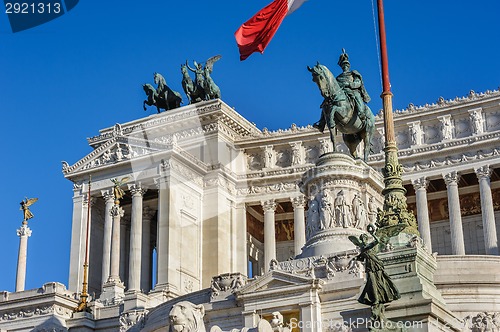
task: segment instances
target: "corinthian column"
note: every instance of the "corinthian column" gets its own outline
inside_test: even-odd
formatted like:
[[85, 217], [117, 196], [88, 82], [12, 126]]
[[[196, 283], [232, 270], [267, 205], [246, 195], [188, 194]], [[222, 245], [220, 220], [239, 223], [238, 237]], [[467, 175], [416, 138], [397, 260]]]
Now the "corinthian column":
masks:
[[16, 280], [16, 292], [23, 291], [25, 287], [26, 269], [27, 253], [27, 249], [28, 237], [30, 237], [32, 233], [26, 222], [23, 221], [22, 226], [17, 230], [17, 234], [20, 238], [17, 267]]
[[151, 208], [147, 206], [143, 208], [142, 236], [141, 255], [141, 290], [146, 293], [150, 291], [152, 287], [151, 264], [152, 259], [151, 240], [151, 221], [156, 211], [151, 209]]
[[461, 213], [460, 206], [458, 185], [459, 175], [456, 171], [454, 171], [443, 175], [447, 188], [448, 204], [450, 224], [452, 255], [465, 255], [465, 249], [463, 231]]
[[141, 279], [141, 258], [142, 232], [143, 196], [145, 192], [140, 186], [134, 185], [129, 187], [132, 195], [131, 227], [130, 232], [130, 244], [129, 273], [128, 290], [140, 291], [141, 287], [140, 277]]
[[490, 184], [491, 169], [486, 165], [474, 170], [478, 178], [479, 182], [481, 205], [484, 239], [486, 254], [491, 255], [499, 255], [497, 236], [492, 196]]
[[112, 282], [121, 283], [119, 274], [120, 270], [120, 229], [121, 225], [120, 220], [124, 214], [124, 210], [116, 203], [111, 210], [111, 214], [113, 219], [112, 231], [111, 250], [110, 275], [107, 282]]
[[431, 236], [428, 210], [427, 197], [426, 191], [429, 181], [424, 177], [412, 180], [412, 183], [415, 190], [416, 194], [417, 216], [418, 228], [424, 242], [424, 246], [428, 249], [429, 252], [432, 252]]
[[295, 255], [301, 254], [302, 248], [305, 244], [306, 240], [305, 233], [305, 214], [304, 212], [305, 200], [303, 195], [295, 197], [291, 199], [294, 210], [294, 243]]
[[276, 203], [272, 198], [271, 200], [263, 201], [261, 202], [264, 212], [264, 261], [265, 271], [267, 271], [271, 260], [276, 259], [276, 252], [275, 229], [275, 215]]
[[112, 227], [112, 217], [111, 210], [114, 205], [114, 196], [111, 192], [111, 190], [107, 191], [102, 191], [102, 194], [105, 201], [104, 224], [103, 247], [102, 273], [101, 285], [103, 285], [108, 279], [110, 275], [111, 249]]

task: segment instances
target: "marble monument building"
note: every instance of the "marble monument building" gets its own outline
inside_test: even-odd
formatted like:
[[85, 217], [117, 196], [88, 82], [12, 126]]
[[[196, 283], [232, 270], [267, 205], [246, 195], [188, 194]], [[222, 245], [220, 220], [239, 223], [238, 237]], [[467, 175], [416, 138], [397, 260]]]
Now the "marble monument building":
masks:
[[[49, 282], [39, 289], [0, 294], [0, 331], [166, 331], [170, 329], [189, 332], [194, 329], [176, 329], [176, 311], [187, 312], [198, 325], [196, 331], [253, 328], [262, 320], [270, 321], [273, 331], [364, 331], [360, 319], [369, 317], [369, 311], [356, 301], [364, 281], [363, 265], [351, 262], [357, 250], [345, 237], [349, 234], [360, 234], [373, 219], [382, 205], [383, 125], [380, 115], [376, 117], [376, 133], [368, 163], [352, 159], [342, 142], [337, 148], [345, 153], [327, 154], [333, 150], [329, 137], [313, 128], [295, 126], [275, 131], [258, 128], [220, 99], [190, 105], [103, 129], [87, 141], [94, 151], [73, 164], [63, 163], [63, 174], [73, 185], [73, 208], [69, 281], [67, 286]], [[410, 105], [394, 114], [394, 123], [408, 204], [416, 216], [420, 235], [405, 247], [380, 253], [391, 276], [402, 293], [402, 298], [388, 305], [387, 315], [411, 331], [500, 331], [500, 261], [498, 245], [500, 213], [500, 92], [496, 90], [482, 93], [471, 92], [468, 96], [421, 106]], [[89, 286], [91, 313], [73, 313], [82, 286], [85, 251], [85, 230], [88, 210], [90, 211]], [[124, 197], [116, 203], [113, 179], [123, 180]], [[89, 200], [87, 183], [90, 175], [92, 180]]]

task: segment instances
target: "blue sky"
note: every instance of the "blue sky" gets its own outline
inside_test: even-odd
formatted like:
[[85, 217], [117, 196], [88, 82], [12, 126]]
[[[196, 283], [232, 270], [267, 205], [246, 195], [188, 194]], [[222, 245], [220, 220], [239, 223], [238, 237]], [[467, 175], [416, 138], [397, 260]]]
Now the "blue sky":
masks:
[[[154, 71], [162, 72], [171, 88], [181, 92], [180, 63], [204, 60], [219, 53], [223, 58], [215, 64], [212, 76], [221, 89], [223, 100], [260, 128], [288, 128], [293, 122], [302, 127], [318, 120], [321, 97], [306, 68], [320, 61], [338, 75], [337, 59], [343, 47], [348, 52], [353, 69], [360, 71], [372, 100], [369, 105], [376, 114], [381, 107], [381, 83], [371, 1], [310, 0], [285, 20], [263, 55], [255, 54], [241, 63], [233, 36], [234, 31], [258, 10], [268, 4], [269, 0], [220, 0], [216, 1], [146, 0], [142, 1], [82, 1], [71, 11], [49, 23], [15, 34], [11, 32], [6, 15], [0, 12], [0, 86], [2, 161], [3, 187], [0, 191], [1, 217], [0, 290], [14, 291], [17, 254], [19, 241], [16, 232], [23, 218], [18, 203], [26, 196], [40, 198], [31, 208], [36, 217], [29, 222], [34, 234], [29, 238], [26, 289], [36, 288], [49, 281], [67, 282], [68, 277], [73, 185], [61, 174], [61, 160], [74, 163], [92, 150], [85, 139], [98, 134], [100, 129], [155, 113], [154, 109], [142, 110], [143, 92], [140, 84], [152, 83]], [[467, 95], [470, 89], [479, 92], [498, 89], [500, 82], [500, 4], [499, 0], [463, 1], [415, 1], [385, 0], [390, 73], [395, 109], [405, 108], [409, 103], [420, 105], [435, 102], [441, 96], [447, 99]]]

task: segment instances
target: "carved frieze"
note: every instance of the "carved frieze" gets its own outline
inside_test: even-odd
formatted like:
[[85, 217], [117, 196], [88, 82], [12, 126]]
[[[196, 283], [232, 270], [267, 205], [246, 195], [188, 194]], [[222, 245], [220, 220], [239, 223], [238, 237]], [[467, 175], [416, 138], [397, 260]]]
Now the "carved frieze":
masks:
[[486, 312], [482, 312], [475, 315], [470, 315], [464, 318], [464, 327], [465, 327], [464, 331], [479, 332], [496, 332], [500, 331], [500, 312], [490, 313]]
[[250, 185], [244, 188], [240, 188], [236, 190], [237, 195], [254, 195], [266, 193], [272, 193], [285, 192], [289, 191], [291, 192], [296, 191], [297, 187], [297, 183], [284, 183], [280, 182], [275, 184], [267, 185]]
[[53, 304], [53, 305], [34, 307], [25, 307], [21, 309], [11, 311], [3, 313], [0, 317], [0, 321], [10, 321], [25, 318], [30, 318], [34, 316], [40, 316], [54, 314], [54, 313], [62, 316], [68, 318], [72, 317], [72, 310], [58, 305]]
[[280, 262], [276, 262], [271, 269], [280, 270], [299, 275], [310, 276], [331, 280], [335, 278], [337, 274], [348, 275], [352, 275], [352, 277], [359, 277], [362, 271], [364, 270], [362, 264], [354, 259], [352, 259], [358, 255], [357, 249], [324, 256], [317, 256], [291, 260]]

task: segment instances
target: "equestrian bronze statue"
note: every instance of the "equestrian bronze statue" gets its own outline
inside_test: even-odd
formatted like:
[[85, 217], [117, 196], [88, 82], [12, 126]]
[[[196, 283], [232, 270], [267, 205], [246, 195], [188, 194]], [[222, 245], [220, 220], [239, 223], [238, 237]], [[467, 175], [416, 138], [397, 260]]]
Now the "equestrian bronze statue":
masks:
[[362, 140], [364, 143], [364, 160], [367, 161], [370, 151], [371, 142], [374, 132], [374, 116], [370, 109], [366, 104], [370, 99], [364, 87], [361, 75], [355, 70], [351, 71], [347, 53], [343, 50], [338, 63], [344, 72], [336, 78], [326, 66], [322, 65], [318, 62], [313, 68], [307, 67], [312, 74], [312, 80], [317, 84], [324, 99], [320, 107], [322, 110], [321, 119], [313, 125], [322, 132], [326, 126], [329, 131], [334, 150], [336, 152], [335, 135], [338, 129], [343, 135], [343, 139], [353, 157], [358, 158], [356, 149]]

